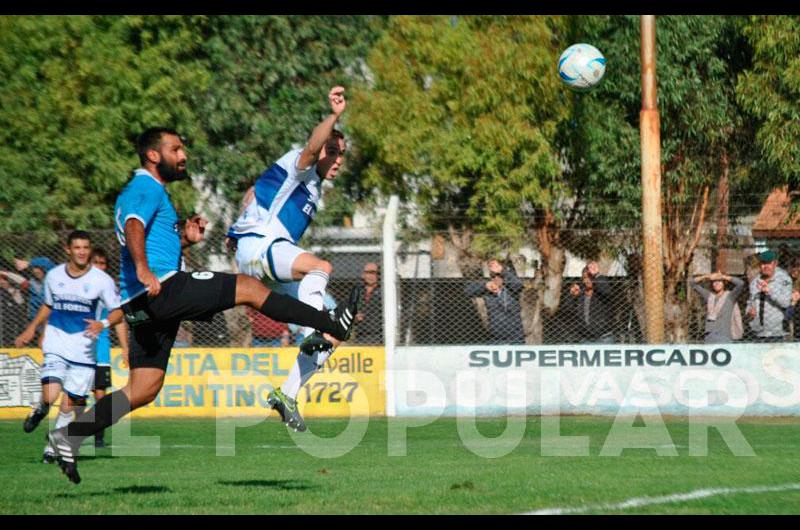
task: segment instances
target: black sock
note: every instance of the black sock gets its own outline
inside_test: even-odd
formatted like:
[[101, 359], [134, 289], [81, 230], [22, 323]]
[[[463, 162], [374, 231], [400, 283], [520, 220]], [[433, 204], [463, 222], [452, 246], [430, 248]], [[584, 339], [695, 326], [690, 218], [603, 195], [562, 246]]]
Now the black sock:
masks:
[[108, 394], [98, 401], [92, 409], [83, 412], [77, 415], [73, 421], [67, 427], [67, 432], [70, 437], [76, 437], [85, 438], [100, 432], [116, 423], [121, 418], [130, 412], [131, 407], [128, 397], [123, 391], [119, 390], [112, 393]]
[[321, 311], [290, 296], [275, 292], [271, 292], [260, 309], [261, 313], [270, 318], [277, 321], [297, 324], [304, 326], [311, 327], [321, 332], [329, 333], [334, 335], [338, 332], [335, 324], [326, 311]]

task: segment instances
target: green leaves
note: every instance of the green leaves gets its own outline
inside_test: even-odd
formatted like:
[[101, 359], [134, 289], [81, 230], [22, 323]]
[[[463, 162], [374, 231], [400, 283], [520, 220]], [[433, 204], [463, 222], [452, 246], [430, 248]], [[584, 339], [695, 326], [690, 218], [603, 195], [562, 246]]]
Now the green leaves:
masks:
[[430, 227], [446, 227], [456, 215], [468, 227], [519, 242], [525, 222], [522, 209], [525, 203], [547, 208], [560, 187], [560, 168], [553, 142], [557, 123], [567, 114], [566, 96], [554, 71], [558, 53], [548, 21], [541, 17], [395, 17], [366, 59], [374, 83], [361, 85], [354, 99], [354, 111], [348, 122], [354, 132], [365, 166], [363, 174], [365, 187], [401, 194], [404, 198], [417, 201]]
[[793, 187], [800, 186], [800, 75], [800, 32], [800, 16], [761, 16], [750, 18], [743, 31], [753, 50], [753, 63], [751, 68], [740, 76], [736, 85], [737, 101], [760, 122], [756, 142], [771, 170], [767, 175], [770, 184], [788, 183]]

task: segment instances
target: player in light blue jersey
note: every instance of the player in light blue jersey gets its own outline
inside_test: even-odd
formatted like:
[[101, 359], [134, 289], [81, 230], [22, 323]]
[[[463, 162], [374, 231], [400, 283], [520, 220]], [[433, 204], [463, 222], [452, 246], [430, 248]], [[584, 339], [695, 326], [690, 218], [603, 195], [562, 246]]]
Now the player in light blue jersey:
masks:
[[[106, 394], [107, 389], [112, 386], [111, 371], [111, 361], [110, 356], [111, 344], [110, 329], [104, 329], [98, 337], [96, 343], [97, 364], [93, 389], [95, 401], [102, 399]], [[128, 347], [127, 326], [123, 320], [114, 327], [122, 352], [122, 357], [125, 367], [128, 362]], [[106, 272], [108, 265], [108, 258], [106, 253], [102, 248], [96, 247], [92, 250], [91, 261], [93, 267]], [[101, 448], [105, 447], [104, 430], [95, 434], [95, 447]], [[108, 308], [100, 303], [100, 319], [108, 318]]]
[[341, 304], [332, 314], [271, 290], [255, 278], [246, 275], [207, 271], [187, 272], [181, 270], [181, 249], [202, 240], [202, 223], [188, 221], [182, 234], [179, 228], [179, 219], [166, 188], [170, 182], [188, 178], [186, 149], [180, 136], [173, 129], [154, 127], [143, 132], [137, 140], [137, 150], [142, 167], [137, 169], [117, 199], [114, 210], [115, 230], [122, 248], [120, 282], [122, 310], [130, 328], [129, 380], [124, 387], [107, 395], [96, 403], [91, 412], [81, 412], [69, 426], [51, 430], [48, 437], [56, 452], [60, 468], [74, 484], [80, 482], [77, 461], [81, 441], [111, 426], [128, 413], [153, 401], [163, 386], [172, 347], [182, 321], [207, 321], [217, 313], [238, 305], [247, 305], [275, 320], [309, 326], [343, 341], [349, 336], [357, 309], [357, 298]]
[[[33, 409], [26, 419], [23, 426], [25, 432], [31, 433], [47, 415], [50, 407], [63, 391], [64, 395], [56, 422], [56, 428], [64, 427], [72, 421], [75, 412], [80, 412], [84, 406], [95, 377], [96, 359], [95, 345], [98, 335], [105, 329], [120, 322], [123, 316], [118, 295], [113, 281], [105, 272], [90, 266], [91, 242], [89, 234], [83, 231], [73, 231], [68, 237], [65, 249], [69, 261], [48, 271], [44, 281], [44, 300], [35, 318], [14, 342], [19, 348], [33, 340], [37, 328], [46, 322], [43, 344], [42, 389], [41, 401]], [[55, 460], [55, 450], [49, 442], [45, 450], [45, 461]], [[99, 303], [110, 309], [108, 318], [99, 319]]]
[[[298, 246], [298, 242], [314, 217], [321, 199], [322, 181], [334, 179], [342, 165], [346, 147], [344, 135], [333, 127], [346, 107], [344, 88], [336, 86], [330, 90], [328, 96], [331, 112], [313, 131], [305, 147], [289, 151], [262, 173], [255, 183], [245, 194], [240, 215], [228, 232], [229, 244], [236, 247], [236, 260], [240, 271], [266, 281], [272, 289], [294, 295], [301, 301], [320, 309], [324, 307], [325, 292], [332, 270], [331, 264]], [[300, 330], [303, 337], [296, 362], [282, 386], [273, 390], [268, 397], [268, 403], [280, 414], [284, 424], [297, 431], [305, 431], [306, 427], [297, 407], [296, 399], [300, 389], [321, 368], [341, 341], [307, 327]], [[359, 297], [358, 289], [350, 295]]]

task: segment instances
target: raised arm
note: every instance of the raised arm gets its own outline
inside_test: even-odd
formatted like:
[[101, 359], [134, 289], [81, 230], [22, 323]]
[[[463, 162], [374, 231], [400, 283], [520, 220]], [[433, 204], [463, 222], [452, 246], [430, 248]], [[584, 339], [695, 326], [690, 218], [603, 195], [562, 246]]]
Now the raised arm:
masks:
[[339, 117], [344, 111], [346, 107], [346, 102], [344, 96], [345, 88], [338, 86], [332, 88], [328, 95], [332, 113], [316, 126], [309, 139], [297, 162], [297, 169], [306, 169], [313, 165], [318, 159], [320, 153], [331, 133]]

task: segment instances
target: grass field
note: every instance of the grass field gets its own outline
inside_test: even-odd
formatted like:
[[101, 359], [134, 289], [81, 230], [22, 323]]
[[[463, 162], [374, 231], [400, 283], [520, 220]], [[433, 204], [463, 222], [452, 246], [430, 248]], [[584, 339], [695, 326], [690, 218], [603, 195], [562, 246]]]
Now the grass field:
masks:
[[[679, 457], [656, 456], [654, 449], [625, 449], [620, 457], [598, 456], [612, 423], [612, 418], [562, 417], [560, 434], [590, 436], [590, 456], [554, 457], [541, 455], [540, 418], [528, 417], [523, 441], [508, 455], [490, 460], [473, 454], [460, 442], [455, 419], [441, 419], [424, 427], [408, 428], [407, 456], [388, 456], [389, 425], [386, 419], [371, 419], [363, 439], [353, 450], [335, 458], [317, 458], [298, 448], [281, 423], [269, 421], [236, 430], [235, 456], [216, 456], [214, 420], [136, 420], [130, 429], [134, 436], [160, 436], [161, 456], [115, 456], [122, 443], [80, 460], [81, 485], [69, 483], [56, 466], [40, 463], [44, 427], [30, 435], [23, 434], [20, 422], [0, 421], [0, 513], [144, 514], [275, 513], [433, 513], [438, 514], [517, 513], [556, 508], [575, 508], [581, 513], [759, 514], [800, 513], [800, 422], [796, 419], [742, 420], [737, 424], [755, 452], [755, 457], [735, 457], [718, 433], [710, 431], [708, 457], [688, 457], [688, 422], [679, 419], [667, 420], [667, 426]], [[331, 438], [344, 430], [346, 421], [311, 419], [310, 426], [316, 436]], [[478, 431], [487, 437], [499, 435], [507, 426], [504, 419], [479, 420]], [[671, 496], [655, 504], [654, 498], [692, 492], [701, 498], [678, 499]], [[626, 508], [614, 505], [642, 496], [647, 499]]]

